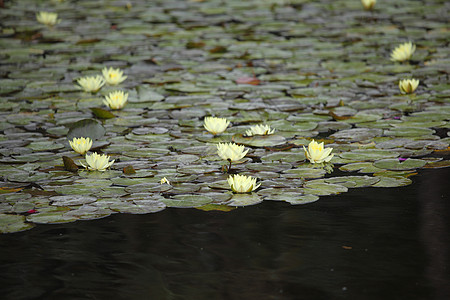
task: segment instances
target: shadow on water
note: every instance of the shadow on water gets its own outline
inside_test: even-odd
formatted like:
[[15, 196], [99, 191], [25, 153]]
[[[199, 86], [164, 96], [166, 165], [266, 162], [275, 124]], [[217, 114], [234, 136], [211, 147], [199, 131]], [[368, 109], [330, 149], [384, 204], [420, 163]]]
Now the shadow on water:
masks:
[[267, 202], [256, 206], [237, 209], [231, 212], [205, 212], [192, 209], [168, 209], [157, 214], [137, 215], [118, 214], [106, 219], [59, 225], [39, 226], [31, 231], [0, 236], [1, 286], [2, 299], [217, 299], [446, 299], [449, 295], [450, 263], [449, 259], [450, 207], [448, 195], [449, 169], [424, 170], [414, 177], [414, 185], [392, 189], [355, 189], [343, 195], [326, 197], [315, 203], [302, 206], [294, 206], [277, 202]]

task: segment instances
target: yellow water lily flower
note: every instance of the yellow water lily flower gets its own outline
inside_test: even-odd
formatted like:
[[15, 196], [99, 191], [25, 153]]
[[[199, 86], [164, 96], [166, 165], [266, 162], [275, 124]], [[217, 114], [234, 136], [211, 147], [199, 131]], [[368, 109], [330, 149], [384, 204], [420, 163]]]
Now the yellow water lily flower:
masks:
[[69, 141], [69, 143], [72, 149], [76, 152], [82, 155], [83, 155], [88, 151], [91, 149], [93, 141], [88, 137], [86, 138], [82, 137], [76, 138], [76, 137], [71, 141]]
[[60, 22], [57, 18], [59, 18], [58, 17], [57, 13], [41, 11], [41, 12], [36, 13], [36, 20], [40, 23], [49, 26], [53, 26]]
[[372, 10], [374, 7], [376, 3], [376, 0], [361, 0], [362, 4], [363, 5], [365, 10]]
[[94, 93], [100, 90], [101, 88], [105, 83], [105, 81], [102, 76], [98, 75], [96, 76], [88, 76], [77, 79], [77, 82], [82, 89], [86, 92], [90, 92]]
[[120, 109], [124, 107], [127, 102], [128, 97], [128, 93], [124, 93], [123, 91], [114, 91], [105, 96], [105, 98], [103, 101], [103, 103], [112, 109]]
[[412, 42], [408, 42], [403, 44], [402, 44], [397, 47], [392, 51], [391, 56], [391, 61], [397, 61], [402, 62], [410, 59], [412, 55], [415, 51], [416, 47]]
[[107, 68], [105, 67], [102, 71], [103, 76], [107, 83], [111, 85], [117, 85], [124, 81], [127, 77], [128, 76], [123, 76], [123, 71], [122, 71], [119, 69]]
[[206, 130], [214, 135], [220, 134], [220, 133], [224, 132], [230, 123], [226, 118], [209, 117], [205, 117], [204, 122], [204, 127]]
[[323, 142], [319, 144], [314, 140], [312, 140], [309, 144], [307, 149], [303, 146], [305, 153], [306, 158], [312, 163], [316, 163], [329, 162], [335, 154], [330, 154], [333, 148], [328, 148], [324, 149], [324, 144]]
[[113, 164], [115, 160], [109, 161], [110, 156], [103, 154], [98, 154], [95, 152], [91, 154], [86, 154], [85, 158], [87, 165], [84, 165], [81, 161], [80, 163], [82, 166], [89, 170], [93, 171], [95, 170], [100, 171], [104, 171], [108, 168]]
[[268, 135], [273, 134], [275, 130], [273, 129], [268, 125], [265, 125], [261, 124], [259, 125], [255, 125], [250, 128], [251, 129], [246, 130], [246, 136], [263, 135]]
[[256, 184], [257, 179], [250, 176], [241, 175], [235, 174], [237, 175], [230, 175], [227, 180], [233, 192], [238, 193], [249, 193], [257, 189], [261, 184], [262, 183]]
[[169, 180], [165, 177], [161, 179], [160, 183], [161, 185], [165, 183], [169, 185], [171, 185]]
[[242, 145], [238, 145], [234, 143], [220, 143], [218, 145], [217, 144], [218, 154], [222, 159], [227, 160], [231, 162], [234, 161], [238, 161], [242, 159], [246, 155], [249, 150], [249, 149], [245, 150], [245, 147]]
[[417, 88], [419, 84], [419, 80], [415, 79], [405, 79], [399, 81], [399, 88], [402, 94], [409, 94], [414, 92]]

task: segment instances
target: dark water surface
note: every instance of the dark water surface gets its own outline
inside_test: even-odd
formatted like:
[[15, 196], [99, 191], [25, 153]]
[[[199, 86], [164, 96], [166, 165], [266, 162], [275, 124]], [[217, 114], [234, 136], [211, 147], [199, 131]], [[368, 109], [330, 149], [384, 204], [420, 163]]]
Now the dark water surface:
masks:
[[221, 299], [450, 299], [450, 207], [448, 189], [449, 168], [438, 170], [422, 170], [419, 175], [413, 177], [414, 185], [392, 189], [386, 188], [354, 189], [343, 195], [322, 198], [317, 202], [300, 207], [278, 202], [269, 202], [228, 212], [205, 212], [192, 209], [167, 209], [157, 214], [137, 215], [118, 214], [101, 220], [76, 222], [71, 224], [41, 226], [26, 232], [0, 236], [1, 282], [1, 299]]

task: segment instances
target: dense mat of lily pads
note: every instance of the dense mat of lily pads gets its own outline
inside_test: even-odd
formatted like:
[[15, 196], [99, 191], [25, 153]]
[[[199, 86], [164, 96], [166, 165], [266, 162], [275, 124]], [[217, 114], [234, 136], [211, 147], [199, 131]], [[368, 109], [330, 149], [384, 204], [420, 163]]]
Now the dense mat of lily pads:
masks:
[[[0, 232], [14, 232], [28, 229], [40, 223], [60, 223], [105, 217], [115, 213], [154, 213], [170, 207], [226, 211], [264, 201], [286, 201], [292, 204], [316, 202], [321, 196], [345, 193], [348, 189], [363, 187], [386, 188], [408, 185], [419, 168], [448, 167], [449, 125], [449, 37], [446, 1], [378, 1], [370, 12], [357, 0], [285, 0], [221, 1], [217, 0], [111, 1], [15, 1], [2, 2], [0, 94], [0, 166], [2, 182], [0, 188]], [[84, 157], [71, 150], [69, 139], [83, 136], [95, 139], [90, 152], [105, 153], [116, 161], [105, 172], [83, 169]], [[84, 92], [78, 84], [81, 77], [102, 75], [104, 68], [119, 68], [128, 78], [117, 86], [105, 84], [97, 93]], [[231, 166], [218, 156], [216, 144], [233, 141], [249, 150], [245, 157]], [[330, 163], [313, 164], [307, 160], [303, 149], [314, 139], [335, 153]], [[233, 193], [227, 180], [230, 174], [249, 175], [257, 179], [259, 187], [251, 193]], [[225, 132], [214, 136], [204, 129], [204, 117], [224, 117], [231, 122]], [[394, 47], [410, 41], [416, 48], [410, 60], [402, 62], [390, 61]], [[128, 101], [123, 108], [110, 106], [106, 97], [117, 90], [128, 93]], [[269, 125], [273, 134], [247, 137], [246, 130], [257, 124]], [[42, 11], [56, 12], [58, 19], [45, 26], [36, 20], [36, 14]], [[407, 84], [398, 81], [411, 78], [420, 80], [416, 90]]]

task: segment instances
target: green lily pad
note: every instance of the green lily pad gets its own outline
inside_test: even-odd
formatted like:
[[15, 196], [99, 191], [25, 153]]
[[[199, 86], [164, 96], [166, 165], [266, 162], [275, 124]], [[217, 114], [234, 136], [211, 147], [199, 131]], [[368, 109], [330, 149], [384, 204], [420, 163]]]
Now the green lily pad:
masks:
[[324, 177], [327, 172], [323, 169], [315, 168], [296, 168], [298, 169], [294, 169], [283, 171], [282, 177], [286, 178], [299, 178], [312, 179]]
[[149, 86], [138, 85], [136, 89], [138, 94], [138, 98], [130, 98], [129, 101], [131, 103], [153, 102], [157, 102], [162, 100], [166, 97], [156, 92], [155, 92], [154, 88], [148, 87]]
[[121, 201], [110, 205], [109, 208], [114, 211], [117, 211], [123, 213], [140, 214], [155, 213], [164, 210], [166, 206], [163, 202], [155, 200], [151, 200], [147, 201], [139, 201], [138, 204], [133, 202]]
[[306, 159], [304, 152], [305, 151], [300, 151], [302, 152], [278, 152], [270, 153], [266, 155], [261, 157], [261, 160], [265, 162], [274, 162], [278, 161], [283, 162], [297, 162], [302, 161]]
[[92, 139], [92, 140], [96, 140], [104, 136], [105, 132], [105, 128], [97, 121], [93, 119], [84, 119], [69, 125], [69, 131], [67, 134], [67, 140], [71, 140], [75, 137], [88, 137]]
[[305, 183], [304, 186], [304, 193], [306, 194], [310, 194], [319, 196], [332, 195], [341, 193], [349, 191], [348, 190], [348, 188], [342, 185], [338, 184], [333, 184], [324, 182], [323, 179], [319, 179], [321, 180], [313, 180]]
[[18, 232], [30, 229], [34, 227], [35, 226], [34, 224], [25, 222], [25, 216], [20, 215], [16, 215], [6, 214], [0, 213], [0, 233], [11, 233]]
[[259, 135], [248, 137], [246, 137], [241, 134], [237, 134], [232, 137], [233, 142], [237, 143], [238, 144], [242, 144], [247, 146], [258, 147], [271, 147], [279, 145], [286, 143], [286, 139], [282, 136], [278, 135]]
[[209, 203], [213, 202], [213, 199], [209, 197], [200, 195], [176, 195], [171, 198], [166, 198], [161, 201], [166, 204], [169, 207], [183, 208], [187, 208], [203, 206]]
[[384, 135], [388, 136], [405, 137], [410, 137], [425, 136], [433, 134], [435, 131], [431, 129], [427, 128], [412, 128], [396, 127], [398, 128], [393, 128], [384, 132]]
[[31, 142], [27, 147], [33, 150], [34, 151], [43, 151], [56, 150], [64, 148], [64, 145], [59, 143], [56, 143], [52, 141], [38, 141], [34, 142]]
[[228, 212], [233, 210], [237, 208], [233, 207], [231, 207], [227, 205], [217, 204], [208, 204], [206, 205], [194, 208], [204, 211], [219, 211]]
[[339, 169], [343, 171], [350, 171], [350, 172], [354, 171], [358, 171], [358, 173], [373, 173], [381, 171], [381, 169], [374, 166], [372, 162], [362, 162], [360, 163], [352, 163], [341, 166]]
[[236, 207], [240, 207], [254, 205], [262, 202], [263, 201], [262, 197], [258, 196], [255, 192], [250, 194], [233, 194], [232, 198], [231, 198], [230, 202], [227, 203], [227, 205]]
[[341, 176], [339, 177], [327, 178], [326, 177], [325, 182], [329, 183], [338, 184], [344, 186], [348, 188], [353, 188], [368, 187], [380, 181], [380, 177], [362, 176]]
[[260, 191], [257, 194], [265, 198], [263, 199], [265, 200], [280, 201], [284, 201], [295, 205], [300, 204], [305, 204], [317, 201], [319, 198], [318, 196], [309, 194], [307, 195], [304, 194], [304, 189], [300, 188], [268, 188]]
[[115, 117], [115, 115], [109, 111], [104, 109], [95, 107], [91, 107], [90, 109], [95, 116], [100, 119], [110, 119]]
[[374, 162], [374, 166], [381, 169], [400, 171], [401, 170], [412, 170], [423, 167], [427, 164], [427, 161], [418, 159], [414, 159], [410, 158], [404, 161], [400, 161], [397, 159], [387, 159], [379, 160]]
[[67, 217], [72, 217], [77, 218], [81, 220], [91, 220], [98, 219], [110, 216], [113, 212], [111, 210], [94, 206], [87, 205], [83, 205], [83, 206], [65, 213], [66, 218]]
[[339, 131], [331, 135], [330, 138], [334, 139], [338, 141], [362, 141], [370, 139], [382, 135], [382, 131], [381, 129], [373, 128], [354, 128], [352, 129], [347, 129]]
[[373, 161], [385, 158], [393, 158], [397, 157], [401, 154], [400, 153], [393, 151], [389, 150], [375, 149], [358, 149], [347, 152], [346, 152], [338, 154], [341, 158], [351, 160], [356, 162], [361, 161]]
[[69, 206], [86, 204], [94, 202], [98, 199], [95, 197], [80, 195], [67, 195], [65, 196], [55, 196], [50, 198], [52, 205], [57, 206]]
[[380, 180], [379, 182], [371, 186], [376, 187], [398, 187], [410, 185], [412, 183], [411, 179], [403, 177], [391, 177], [379, 176]]
[[63, 209], [65, 210], [58, 210], [39, 213], [32, 214], [26, 217], [26, 220], [33, 223], [38, 224], [55, 224], [68, 223], [76, 221], [79, 218], [71, 216], [66, 216], [65, 214], [68, 210]]

